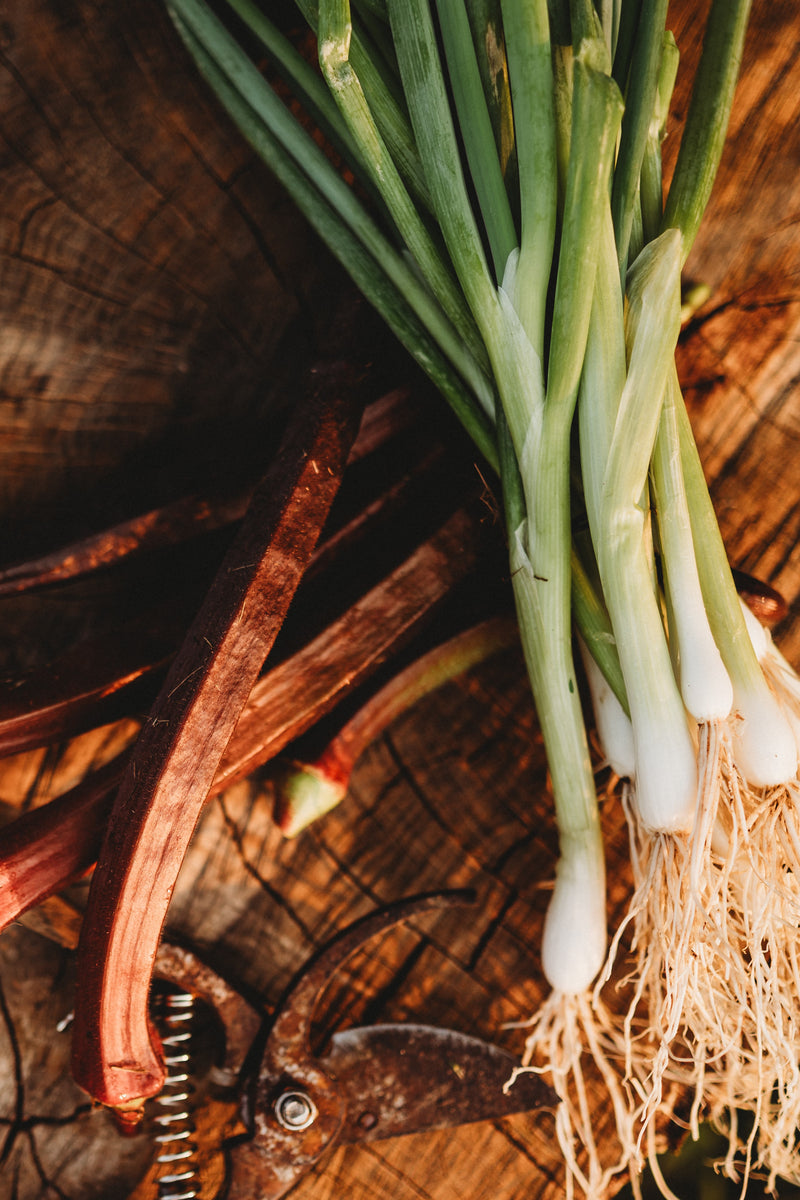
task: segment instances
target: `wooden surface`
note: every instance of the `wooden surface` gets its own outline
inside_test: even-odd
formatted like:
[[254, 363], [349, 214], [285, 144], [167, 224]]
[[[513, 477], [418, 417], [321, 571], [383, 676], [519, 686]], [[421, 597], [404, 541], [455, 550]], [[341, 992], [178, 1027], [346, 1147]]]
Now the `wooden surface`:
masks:
[[186, 71], [180, 47], [160, 6], [12, 0], [4, 5], [0, 30], [0, 124], [3, 194], [0, 234], [3, 352], [0, 361], [0, 491], [8, 557], [61, 534], [68, 519], [76, 528], [97, 522], [99, 505], [109, 517], [231, 470], [253, 439], [262, 445], [269, 430], [269, 402], [284, 363], [307, 349], [314, 334], [307, 321], [311, 297], [324, 279], [323, 260], [309, 252], [308, 235], [289, 202], [220, 120], [202, 85]]
[[[332, 276], [291, 209], [227, 128], [184, 66], [155, 4], [93, 6], [88, 0], [10, 0], [0, 22], [0, 127], [4, 184], [0, 225], [0, 497], [8, 559], [92, 526], [92, 522], [186, 487], [207, 470], [224, 421], [223, 469], [265, 424], [270, 382], [305, 343], [299, 319]], [[372, 946], [336, 977], [326, 1003], [325, 1023], [408, 1018], [449, 1025], [520, 1049], [523, 1035], [502, 1028], [532, 1013], [544, 992], [536, 952], [556, 852], [541, 747], [519, 655], [512, 650], [424, 701], [373, 746], [359, 765], [346, 803], [292, 843], [283, 841], [271, 822], [271, 787], [265, 772], [208, 807], [179, 881], [169, 925], [271, 1004], [309, 953], [355, 916], [413, 891], [468, 884], [479, 893], [475, 910], [426, 918]], [[681, 371], [732, 561], [778, 586], [793, 607], [776, 636], [789, 656], [800, 662], [800, 478], [795, 457], [800, 431], [800, 314], [797, 170], [800, 153], [800, 71], [796, 6], [757, 0], [731, 137], [710, 211], [687, 271], [715, 291], [681, 342]], [[67, 1079], [68, 1035], [55, 1029], [72, 1005], [72, 956], [21, 927], [0, 937], [0, 1199], [122, 1200], [148, 1164], [148, 1142], [121, 1140]], [[396, 1200], [557, 1200], [564, 1184], [552, 1154], [552, 1121], [546, 1114], [333, 1152], [296, 1190], [299, 1200], [392, 1198]], [[41, 802], [133, 734], [129, 724], [0, 765], [0, 797], [9, 811]], [[604, 808], [612, 860], [613, 908], [626, 901], [625, 842], [619, 806], [611, 799]], [[675, 6], [671, 24], [688, 63], [700, 24], [689, 1]]]

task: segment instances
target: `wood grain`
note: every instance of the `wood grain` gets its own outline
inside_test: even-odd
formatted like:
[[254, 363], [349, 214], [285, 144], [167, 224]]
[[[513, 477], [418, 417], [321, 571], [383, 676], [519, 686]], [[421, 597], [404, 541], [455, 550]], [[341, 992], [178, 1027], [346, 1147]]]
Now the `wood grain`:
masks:
[[310, 298], [325, 277], [327, 256], [307, 253], [307, 235], [288, 201], [219, 117], [205, 91], [186, 66], [162, 6], [11, 0], [3, 8], [0, 36], [0, 127], [4, 196], [0, 221], [0, 308], [3, 318], [0, 370], [0, 496], [7, 534], [4, 556], [46, 545], [71, 519], [77, 531], [97, 527], [97, 518], [146, 510], [158, 496], [180, 495], [181, 485], [234, 468], [268, 438], [270, 385], [281, 373], [282, 357], [296, 354], [314, 338]]
[[[128, 512], [134, 493], [164, 491], [165, 447], [186, 447], [175, 468], [184, 475], [210, 459], [197, 449], [221, 420], [217, 397], [229, 399], [226, 420], [247, 432], [261, 412], [264, 378], [325, 271], [290, 208], [233, 137], [180, 59], [155, 3], [95, 7], [87, 0], [10, 0], [0, 30], [0, 131], [4, 140], [0, 363], [0, 503], [19, 546], [45, 544], [61, 526], [89, 527], [98, 495]], [[503, 1027], [532, 1013], [544, 992], [536, 950], [555, 859], [545, 765], [522, 663], [511, 651], [432, 695], [388, 730], [359, 763], [346, 803], [289, 844], [271, 822], [272, 787], [265, 771], [239, 783], [207, 807], [174, 894], [168, 925], [272, 1005], [309, 952], [371, 906], [427, 887], [474, 886], [480, 898], [476, 913], [430, 916], [370, 947], [336, 978], [326, 998], [323, 1027], [383, 1017], [443, 1023], [520, 1048], [523, 1035]], [[756, 2], [732, 131], [708, 216], [687, 267], [715, 290], [682, 338], [679, 357], [691, 413], [732, 561], [777, 586], [791, 604], [775, 638], [800, 662], [800, 478], [795, 459], [799, 431], [800, 311], [797, 170], [800, 154], [798, 20], [795, 4]], [[118, 1199], [145, 1163], [94, 1117], [77, 1119], [63, 1139], [40, 1133], [45, 1103], [61, 1121], [81, 1104], [54, 1049], [53, 1024], [70, 1004], [70, 956], [47, 947], [43, 964], [37, 935], [14, 929], [0, 939], [0, 977], [6, 997], [24, 976], [31, 988], [3, 1019], [29, 1049], [20, 1069], [27, 1091], [4, 1087], [1, 1114], [9, 1151], [0, 1171], [0, 1199], [36, 1200], [54, 1195]], [[333, 1152], [299, 1185], [297, 1200], [509, 1200], [563, 1197], [563, 1178], [552, 1150], [552, 1121], [545, 1115]], [[77, 744], [6, 761], [0, 769], [0, 797], [14, 808], [40, 803], [131, 737], [131, 727], [85, 735]], [[666, 147], [672, 157], [699, 35], [698, 6], [683, 0], [670, 8], [683, 59], [676, 120]], [[611, 855], [612, 920], [626, 900], [625, 839], [619, 807], [611, 798], [603, 810]], [[8, 1032], [0, 1051], [17, 1079]], [[63, 1002], [30, 1010], [25, 1006], [57, 994]]]

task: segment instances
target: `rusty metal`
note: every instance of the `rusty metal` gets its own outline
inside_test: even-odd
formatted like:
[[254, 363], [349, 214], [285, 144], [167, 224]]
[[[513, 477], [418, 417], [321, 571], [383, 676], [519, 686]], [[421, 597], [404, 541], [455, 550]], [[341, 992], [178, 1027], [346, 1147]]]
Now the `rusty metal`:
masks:
[[157, 1112], [154, 1118], [154, 1140], [159, 1152], [156, 1158], [157, 1174], [154, 1182], [157, 1194], [153, 1200], [195, 1200], [200, 1194], [200, 1182], [196, 1158], [197, 1146], [194, 1137], [192, 1070], [193, 1062], [193, 1028], [195, 1012], [195, 995], [191, 992], [171, 991], [157, 997], [154, 1007], [156, 1019], [160, 1029], [167, 1073], [164, 1088], [156, 1100]]
[[520, 1074], [512, 1087], [505, 1091], [515, 1065], [511, 1057], [498, 1047], [456, 1031], [411, 1024], [358, 1028], [334, 1034], [329, 1051], [320, 1061], [348, 1096], [348, 1113], [338, 1137], [341, 1142], [354, 1143], [461, 1125], [492, 1118], [500, 1118], [546, 1104], [546, 1093], [540, 1077], [531, 1073]]
[[[311, 1038], [315, 1010], [334, 973], [369, 940], [399, 924], [433, 911], [474, 902], [470, 892], [454, 891], [416, 897], [378, 910], [347, 928], [308, 963], [290, 987], [270, 1024], [257, 1035], [258, 1013], [255, 1007], [188, 951], [162, 945], [155, 974], [193, 992], [216, 1008], [226, 1031], [225, 1076], [230, 1082], [241, 1067], [241, 1119], [246, 1132], [225, 1143], [227, 1175], [223, 1193], [227, 1200], [279, 1200], [336, 1143], [354, 1144], [489, 1119], [554, 1105], [557, 1097], [538, 1075], [524, 1074], [506, 1091], [516, 1060], [497, 1047], [459, 1032], [417, 1024], [383, 1024], [335, 1032], [320, 1055], [313, 1052]], [[262, 1047], [258, 1061], [245, 1044], [252, 1038]]]
[[265, 1012], [255, 1001], [251, 1003], [236, 989], [188, 949], [163, 940], [158, 947], [154, 966], [153, 977], [189, 993], [206, 1003], [217, 1015], [225, 1033], [224, 1059], [220, 1065], [214, 1068], [215, 1082], [220, 1086], [232, 1087], [236, 1085], [251, 1047], [265, 1019]]

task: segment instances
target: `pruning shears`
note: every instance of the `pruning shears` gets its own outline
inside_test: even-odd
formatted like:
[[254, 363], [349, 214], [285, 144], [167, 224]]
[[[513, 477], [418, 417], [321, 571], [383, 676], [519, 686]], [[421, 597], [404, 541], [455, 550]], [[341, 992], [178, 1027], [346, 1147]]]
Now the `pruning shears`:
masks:
[[266, 1018], [232, 987], [191, 952], [163, 942], [156, 963], [155, 976], [207, 1002], [216, 1012], [226, 1032], [224, 1074], [236, 1082], [243, 1131], [225, 1142], [226, 1176], [217, 1200], [279, 1200], [336, 1144], [353, 1144], [448, 1127], [555, 1106], [557, 1096], [538, 1074], [516, 1071], [513, 1057], [492, 1044], [450, 1029], [407, 1023], [368, 1025], [334, 1033], [319, 1053], [312, 1048], [312, 1022], [320, 997], [337, 969], [369, 940], [396, 925], [435, 909], [471, 902], [469, 892], [443, 892], [416, 897], [375, 911], [344, 930], [301, 970], [271, 1018]]

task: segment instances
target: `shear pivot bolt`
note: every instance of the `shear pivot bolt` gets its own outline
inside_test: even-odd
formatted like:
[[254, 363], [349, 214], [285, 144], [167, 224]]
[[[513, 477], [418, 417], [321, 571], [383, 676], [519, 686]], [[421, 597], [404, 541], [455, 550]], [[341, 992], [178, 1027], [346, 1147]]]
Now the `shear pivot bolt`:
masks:
[[307, 1129], [315, 1120], [318, 1114], [316, 1107], [311, 1099], [306, 1093], [298, 1091], [288, 1091], [281, 1094], [274, 1103], [274, 1113], [279, 1124], [285, 1129], [292, 1131], [301, 1131]]

